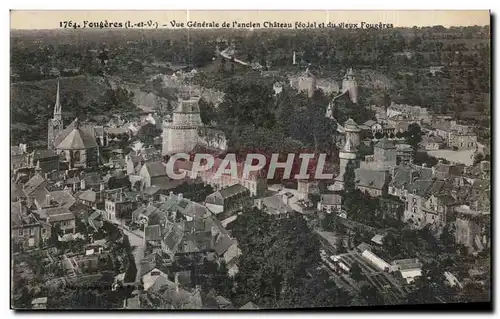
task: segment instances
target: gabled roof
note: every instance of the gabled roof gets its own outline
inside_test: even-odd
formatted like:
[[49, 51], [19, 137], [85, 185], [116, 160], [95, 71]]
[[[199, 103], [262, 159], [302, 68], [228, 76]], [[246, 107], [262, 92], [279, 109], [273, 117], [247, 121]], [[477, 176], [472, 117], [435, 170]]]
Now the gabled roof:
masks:
[[96, 202], [97, 197], [97, 193], [95, 191], [91, 190], [87, 190], [80, 194], [78, 199], [91, 202]]
[[70, 125], [57, 136], [54, 142], [56, 149], [65, 150], [81, 150], [93, 148], [98, 148], [94, 135], [80, 127], [78, 119], [75, 119]]
[[377, 189], [381, 190], [385, 186], [387, 179], [387, 173], [384, 171], [377, 171], [362, 169], [356, 169], [355, 172], [356, 185], [359, 186]]
[[48, 150], [37, 150], [33, 151], [33, 159], [36, 164], [36, 160], [45, 159], [57, 157], [59, 156], [56, 152], [50, 149], [46, 149]]
[[51, 191], [50, 194], [50, 198], [58, 203], [60, 207], [61, 206], [64, 207], [69, 208], [75, 204], [76, 200], [73, 196], [72, 194], [65, 190], [60, 190], [56, 191]]
[[30, 179], [28, 181], [24, 186], [23, 188], [24, 192], [26, 195], [27, 196], [31, 195], [33, 192], [45, 182], [45, 179], [41, 177], [42, 176], [36, 174]]
[[46, 208], [39, 211], [40, 213], [40, 217], [49, 219], [48, 220], [48, 222], [56, 222], [74, 220], [75, 218], [74, 214], [66, 208], [62, 207], [55, 207], [53, 208]]
[[240, 184], [234, 184], [234, 185], [224, 188], [219, 191], [221, 195], [224, 199], [226, 199], [238, 194], [241, 194], [248, 191], [248, 189], [242, 185]]
[[394, 149], [396, 148], [393, 141], [390, 140], [386, 138], [382, 138], [375, 146], [376, 148], [387, 149]]
[[238, 309], [247, 310], [256, 310], [260, 309], [256, 304], [250, 301], [250, 302], [247, 303]]
[[216, 240], [214, 249], [215, 251], [219, 256], [224, 254], [232, 245], [236, 243], [236, 240], [233, 239], [227, 235], [222, 234], [218, 236]]
[[340, 195], [336, 194], [322, 194], [321, 197], [321, 203], [324, 205], [340, 205], [342, 202], [342, 198]]
[[155, 162], [148, 162], [144, 165], [146, 168], [151, 178], [156, 177], [162, 176], [166, 176], [167, 174], [165, 165], [161, 161], [157, 161]]
[[144, 230], [145, 236], [144, 234], [146, 241], [156, 241], [161, 239], [161, 230], [160, 225], [149, 225], [145, 227], [145, 232]]

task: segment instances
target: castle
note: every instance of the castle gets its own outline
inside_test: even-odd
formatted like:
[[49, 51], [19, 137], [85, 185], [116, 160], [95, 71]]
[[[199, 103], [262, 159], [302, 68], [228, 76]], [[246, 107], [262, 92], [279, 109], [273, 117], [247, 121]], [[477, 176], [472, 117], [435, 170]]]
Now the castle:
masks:
[[218, 150], [226, 150], [227, 146], [225, 137], [222, 132], [205, 127], [201, 121], [199, 105], [199, 98], [195, 97], [191, 97], [186, 99], [180, 97], [178, 107], [173, 111], [172, 121], [164, 121], [163, 132], [162, 155], [171, 155], [177, 153], [188, 153], [192, 151], [199, 145]]

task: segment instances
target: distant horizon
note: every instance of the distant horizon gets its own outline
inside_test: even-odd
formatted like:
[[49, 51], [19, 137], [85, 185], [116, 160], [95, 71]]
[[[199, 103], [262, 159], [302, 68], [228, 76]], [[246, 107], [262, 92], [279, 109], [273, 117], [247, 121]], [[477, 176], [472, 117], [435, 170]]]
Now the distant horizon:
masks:
[[[63, 30], [59, 25], [60, 22], [69, 20], [79, 22], [84, 21], [97, 22], [106, 21], [119, 22], [130, 21], [135, 22], [151, 20], [160, 24], [166, 24], [173, 20], [185, 23], [189, 21], [222, 23], [226, 21], [232, 22], [234, 21], [246, 23], [251, 22], [262, 23], [268, 21], [273, 21], [282, 23], [299, 21], [304, 22], [361, 23], [359, 22], [392, 24], [394, 28], [411, 28], [415, 27], [422, 28], [441, 26], [448, 29], [455, 27], [486, 27], [491, 25], [491, 15], [489, 10], [155, 10], [66, 10], [10, 10], [10, 29], [18, 31], [25, 30]], [[165, 26], [157, 29], [182, 29]], [[224, 27], [212, 29], [234, 29]], [[145, 30], [152, 28], [135, 28]], [[270, 30], [275, 28], [260, 28]]]

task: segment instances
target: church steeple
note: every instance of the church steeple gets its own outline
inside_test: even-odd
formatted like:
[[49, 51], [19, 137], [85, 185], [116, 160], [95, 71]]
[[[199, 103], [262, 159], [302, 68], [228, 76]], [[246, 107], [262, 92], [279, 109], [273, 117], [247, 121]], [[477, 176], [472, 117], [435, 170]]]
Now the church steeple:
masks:
[[60, 102], [60, 92], [59, 85], [59, 81], [58, 79], [57, 86], [56, 101], [55, 103], [53, 119], [61, 121], [62, 119], [62, 108]]

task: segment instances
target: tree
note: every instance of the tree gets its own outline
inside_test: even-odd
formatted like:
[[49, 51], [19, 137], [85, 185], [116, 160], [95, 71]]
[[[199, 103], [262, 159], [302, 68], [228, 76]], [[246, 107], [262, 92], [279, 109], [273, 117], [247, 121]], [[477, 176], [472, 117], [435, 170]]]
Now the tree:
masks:
[[359, 281], [363, 280], [364, 276], [362, 270], [360, 266], [357, 262], [354, 262], [351, 267], [350, 271], [350, 275], [354, 280]]
[[380, 305], [384, 304], [384, 300], [383, 295], [380, 294], [376, 288], [370, 285], [363, 285], [360, 290], [359, 294], [362, 299], [365, 300], [366, 304], [371, 306], [376, 305]]
[[418, 146], [421, 141], [422, 138], [422, 134], [420, 126], [416, 123], [411, 123], [408, 127], [406, 138], [406, 143], [410, 145], [415, 153], [417, 152]]
[[355, 165], [352, 161], [348, 161], [347, 166], [346, 164], [345, 172], [343, 177], [344, 185], [344, 189], [346, 193], [350, 193], [354, 192], [356, 188], [355, 179]]
[[485, 156], [481, 153], [477, 152], [474, 156], [473, 160], [473, 164], [476, 165], [480, 163], [484, 160]]

